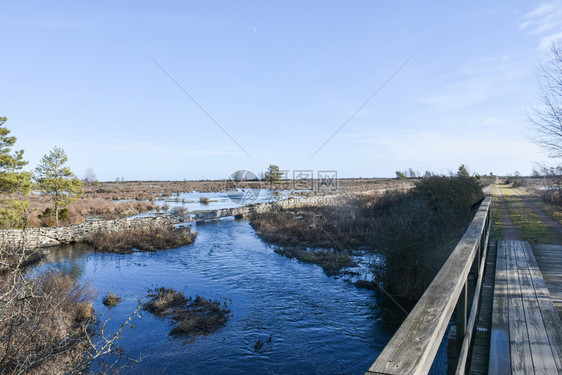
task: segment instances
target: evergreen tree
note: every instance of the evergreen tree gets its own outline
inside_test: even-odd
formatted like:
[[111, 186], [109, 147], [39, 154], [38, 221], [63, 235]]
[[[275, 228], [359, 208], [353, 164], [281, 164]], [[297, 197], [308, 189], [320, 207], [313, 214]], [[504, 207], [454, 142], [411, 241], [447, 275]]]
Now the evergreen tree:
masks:
[[271, 184], [278, 182], [281, 180], [281, 173], [279, 167], [280, 166], [274, 165], [273, 164], [268, 167], [268, 171], [265, 174], [265, 180]]
[[12, 148], [16, 141], [16, 137], [12, 136], [9, 136], [10, 132], [4, 125], [7, 120], [7, 117], [0, 117], [0, 192], [6, 194], [12, 194], [18, 192], [28, 193], [30, 188], [30, 181], [31, 177], [30, 173], [20, 171], [28, 163], [23, 160], [23, 150], [16, 151], [12, 152]]
[[63, 149], [55, 146], [51, 152], [43, 157], [39, 165], [36, 169], [36, 174], [35, 179], [41, 191], [51, 196], [53, 203], [53, 208], [55, 219], [59, 221], [59, 207], [68, 205], [77, 199], [79, 195], [83, 194], [81, 181], [76, 177], [69, 167], [64, 166], [68, 159]]
[[470, 176], [470, 175], [467, 169], [463, 163], [459, 168], [457, 172], [457, 177], [464, 177], [469, 178]]
[[31, 173], [20, 170], [28, 163], [23, 158], [23, 150], [15, 151], [11, 151], [16, 141], [16, 137], [9, 135], [11, 131], [4, 127], [7, 117], [0, 117], [0, 192], [3, 196], [0, 200], [0, 228], [19, 227], [25, 227], [27, 224], [27, 212], [29, 208], [29, 202], [23, 199], [29, 193], [31, 186]]

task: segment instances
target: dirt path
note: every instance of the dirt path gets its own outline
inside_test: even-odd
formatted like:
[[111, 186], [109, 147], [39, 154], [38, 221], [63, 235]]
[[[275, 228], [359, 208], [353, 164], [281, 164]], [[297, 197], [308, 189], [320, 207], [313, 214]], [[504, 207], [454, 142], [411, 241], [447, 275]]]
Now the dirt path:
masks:
[[514, 223], [509, 216], [506, 204], [505, 204], [501, 190], [497, 184], [496, 185], [497, 193], [500, 205], [502, 220], [503, 229], [505, 240], [521, 240], [521, 235]]
[[518, 196], [540, 219], [548, 228], [550, 232], [554, 233], [558, 237], [560, 237], [562, 243], [562, 224], [561, 224], [549, 216], [543, 211], [538, 207], [526, 198], [526, 197], [515, 190], [510, 188], [510, 190]]

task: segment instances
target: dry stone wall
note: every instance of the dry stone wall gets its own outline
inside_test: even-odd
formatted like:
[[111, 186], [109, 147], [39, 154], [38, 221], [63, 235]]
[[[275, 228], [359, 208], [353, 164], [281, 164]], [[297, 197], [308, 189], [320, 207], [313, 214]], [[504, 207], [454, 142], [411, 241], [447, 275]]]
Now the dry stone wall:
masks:
[[136, 228], [149, 227], [157, 225], [170, 225], [174, 224], [174, 220], [168, 216], [159, 216], [157, 217], [129, 218], [113, 220], [100, 220], [90, 221], [80, 224], [61, 227], [37, 228], [27, 228], [26, 230], [16, 229], [8, 229], [0, 231], [0, 240], [3, 245], [12, 244], [19, 246], [24, 242], [26, 248], [31, 249], [42, 247], [46, 247], [75, 242], [83, 242], [91, 235], [99, 231], [110, 232], [108, 233]]

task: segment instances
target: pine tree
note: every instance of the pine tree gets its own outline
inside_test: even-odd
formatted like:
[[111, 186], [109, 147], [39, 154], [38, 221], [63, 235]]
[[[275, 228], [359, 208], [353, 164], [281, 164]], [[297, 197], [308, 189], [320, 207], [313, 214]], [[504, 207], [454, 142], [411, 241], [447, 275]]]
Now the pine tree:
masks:
[[0, 117], [0, 193], [8, 194], [12, 194], [17, 192], [21, 192], [25, 194], [29, 193], [31, 175], [27, 172], [22, 172], [21, 169], [28, 163], [23, 160], [23, 150], [16, 151], [12, 152], [12, 148], [16, 141], [16, 137], [12, 136], [9, 136], [10, 132], [4, 125], [7, 120], [7, 117]]
[[59, 207], [68, 205], [77, 199], [79, 195], [83, 194], [81, 182], [68, 167], [64, 164], [69, 160], [63, 149], [55, 146], [51, 152], [42, 158], [39, 165], [36, 169], [36, 174], [35, 178], [39, 188], [42, 192], [51, 196], [53, 203], [53, 210], [56, 220], [59, 221]]

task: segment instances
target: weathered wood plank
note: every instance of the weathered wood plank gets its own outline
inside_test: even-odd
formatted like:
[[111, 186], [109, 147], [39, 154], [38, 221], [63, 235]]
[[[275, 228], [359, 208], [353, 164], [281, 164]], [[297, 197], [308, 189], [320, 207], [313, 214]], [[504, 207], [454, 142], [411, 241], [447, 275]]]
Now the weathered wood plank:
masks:
[[510, 374], [511, 363], [509, 349], [508, 300], [507, 277], [507, 247], [505, 241], [499, 241], [497, 247], [497, 253], [495, 283], [494, 292], [493, 305], [492, 326], [490, 342], [490, 358], [489, 362], [488, 373], [501, 375], [506, 374]]
[[483, 235], [491, 199], [487, 196], [482, 203], [475, 217], [463, 237], [417, 304], [369, 370], [369, 374], [420, 374], [427, 373], [430, 369], [446, 329], [475, 257], [478, 241]]
[[[546, 333], [550, 347], [553, 353], [553, 357], [558, 373], [562, 373], [562, 324], [558, 314], [553, 305], [550, 295], [533, 254], [530, 244], [524, 243], [523, 250], [528, 262], [528, 267], [537, 299], [538, 307], [540, 310], [543, 321], [546, 328]], [[559, 261], [556, 257], [553, 261]]]
[[515, 259], [517, 264], [518, 271], [522, 296], [523, 308], [525, 312], [525, 319], [532, 359], [532, 363], [534, 371], [539, 374], [557, 374], [556, 366], [544, 323], [537, 297], [536, 290], [534, 283], [539, 281], [532, 279], [542, 278], [541, 274], [535, 274], [531, 277], [530, 266], [527, 256], [525, 253], [524, 245], [529, 245], [525, 242], [516, 242], [514, 246]]
[[521, 287], [519, 271], [517, 266], [516, 257], [515, 241], [507, 241], [507, 272], [509, 319], [510, 344], [511, 364], [512, 374], [532, 374], [534, 373], [528, 334]]

